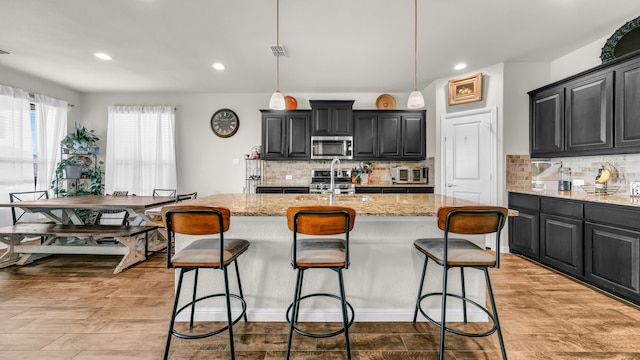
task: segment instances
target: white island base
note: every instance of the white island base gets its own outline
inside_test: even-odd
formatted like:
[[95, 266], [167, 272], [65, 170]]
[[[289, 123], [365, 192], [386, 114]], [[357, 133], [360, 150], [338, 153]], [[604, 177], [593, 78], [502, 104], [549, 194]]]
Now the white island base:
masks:
[[[412, 320], [423, 263], [425, 256], [414, 248], [413, 241], [418, 238], [442, 236], [442, 231], [437, 228], [436, 218], [431, 216], [404, 216], [398, 217], [358, 216], [350, 236], [350, 267], [343, 271], [347, 301], [352, 305], [355, 311], [355, 321], [366, 322], [406, 322]], [[285, 312], [292, 300], [297, 270], [292, 269], [290, 258], [292, 235], [283, 216], [232, 216], [230, 230], [224, 234], [226, 238], [243, 238], [251, 242], [250, 248], [238, 260], [249, 321], [285, 321]], [[300, 321], [341, 321], [339, 302], [333, 299], [311, 298], [302, 303]], [[311, 269], [305, 272], [303, 293], [320, 292], [338, 294], [338, 278], [334, 271], [323, 269]], [[486, 304], [486, 285], [482, 271], [474, 269], [465, 269], [466, 296], [481, 304]], [[198, 295], [224, 292], [222, 270], [199, 270]], [[203, 321], [226, 321], [226, 314], [222, 296], [216, 300], [201, 302], [196, 309], [196, 319]], [[441, 292], [442, 268], [430, 260], [423, 292]], [[462, 321], [462, 303], [459, 299], [447, 298], [447, 321]], [[423, 308], [434, 319], [440, 318], [440, 296], [426, 298], [423, 302]], [[461, 294], [459, 270], [455, 269], [449, 272], [449, 292]], [[468, 322], [487, 322], [487, 314], [473, 306], [468, 306]], [[192, 288], [193, 271], [185, 276], [183, 293]], [[237, 293], [234, 268], [230, 265], [229, 272], [232, 293]], [[185, 246], [190, 240], [187, 236], [178, 236], [176, 243], [178, 249]], [[179, 317], [179, 321], [187, 320], [190, 312], [186, 309]], [[480, 246], [484, 246], [484, 237], [475, 239], [467, 236]], [[183, 294], [180, 303], [185, 305], [188, 296]], [[239, 304], [232, 301], [232, 307], [239, 309]], [[418, 315], [418, 321], [425, 321], [424, 316]]]

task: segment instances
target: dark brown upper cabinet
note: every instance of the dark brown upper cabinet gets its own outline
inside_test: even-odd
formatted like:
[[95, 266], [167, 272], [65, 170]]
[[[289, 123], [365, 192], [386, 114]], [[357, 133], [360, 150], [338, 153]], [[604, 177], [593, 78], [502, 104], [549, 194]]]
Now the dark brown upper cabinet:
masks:
[[311, 136], [348, 136], [353, 135], [353, 114], [352, 109], [354, 100], [309, 100], [312, 110], [311, 121], [312, 123]]
[[530, 102], [530, 149], [531, 155], [540, 155], [560, 153], [564, 152], [564, 87], [560, 86], [541, 91], [531, 95]]
[[411, 111], [407, 110], [355, 110], [354, 115], [354, 159], [366, 160], [384, 159], [389, 160], [424, 160], [426, 156], [426, 110]]
[[620, 149], [640, 149], [640, 58], [620, 66], [615, 69], [615, 130], [616, 128], [614, 146]]
[[613, 148], [613, 82], [614, 76], [613, 72], [609, 71], [570, 82], [566, 86], [565, 119], [565, 152], [585, 152], [596, 153], [594, 150], [609, 149]]
[[550, 157], [636, 153], [640, 153], [640, 86], [640, 54], [634, 54], [607, 63], [581, 73], [530, 92], [530, 153], [532, 157]]
[[262, 110], [262, 157], [266, 160], [273, 160], [294, 159], [301, 160], [310, 159], [310, 124], [311, 112], [307, 110], [276, 111], [272, 110]]

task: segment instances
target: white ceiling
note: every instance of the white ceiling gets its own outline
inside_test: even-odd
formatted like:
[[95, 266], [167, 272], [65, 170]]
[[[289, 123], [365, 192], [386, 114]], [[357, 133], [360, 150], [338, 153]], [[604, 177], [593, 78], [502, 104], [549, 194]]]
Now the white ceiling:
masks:
[[[0, 55], [1, 65], [59, 83], [81, 92], [159, 91], [164, 92], [269, 93], [275, 89], [275, 59], [268, 46], [276, 43], [276, 0], [0, 0], [2, 30], [0, 34], [0, 48], [14, 55]], [[473, 70], [505, 61], [549, 61], [611, 34], [626, 22], [640, 16], [640, 1], [630, 0], [418, 0], [418, 88], [424, 88], [435, 79], [456, 75], [453, 64], [463, 61]], [[280, 0], [280, 43], [285, 46], [288, 56], [280, 60], [280, 88], [283, 93], [310, 92], [410, 92], [413, 88], [413, 0]], [[98, 59], [91, 54], [98, 51], [106, 52], [114, 58], [109, 63]], [[223, 62], [227, 68], [223, 73], [211, 69], [212, 62]]]

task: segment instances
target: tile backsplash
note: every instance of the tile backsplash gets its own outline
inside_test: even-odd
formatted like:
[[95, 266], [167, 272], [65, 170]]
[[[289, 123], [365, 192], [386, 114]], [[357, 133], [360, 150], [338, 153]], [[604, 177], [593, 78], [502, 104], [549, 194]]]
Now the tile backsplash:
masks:
[[[308, 186], [311, 180], [311, 172], [313, 169], [326, 168], [330, 168], [331, 161], [263, 161], [264, 176], [262, 185], [287, 186]], [[384, 186], [392, 184], [391, 179], [390, 168], [397, 166], [425, 166], [428, 168], [429, 184], [434, 185], [434, 158], [430, 157], [423, 161], [371, 161], [374, 167], [373, 171], [369, 177], [369, 185], [377, 185]], [[345, 160], [340, 163], [342, 168], [350, 170], [360, 164], [360, 161]], [[287, 179], [287, 175], [291, 175], [291, 179]]]
[[562, 163], [562, 166], [571, 168], [571, 175], [573, 180], [580, 179], [584, 180], [584, 184], [594, 184], [598, 169], [605, 165], [614, 170], [612, 180], [608, 183], [620, 185], [621, 187], [618, 193], [625, 194], [629, 194], [630, 190], [630, 184], [633, 182], [640, 182], [640, 154], [624, 154], [620, 155], [609, 155], [570, 157], [546, 159], [531, 159], [529, 155], [506, 155], [506, 180], [507, 190], [515, 188], [531, 187], [531, 162], [538, 160], [547, 160], [553, 163]]

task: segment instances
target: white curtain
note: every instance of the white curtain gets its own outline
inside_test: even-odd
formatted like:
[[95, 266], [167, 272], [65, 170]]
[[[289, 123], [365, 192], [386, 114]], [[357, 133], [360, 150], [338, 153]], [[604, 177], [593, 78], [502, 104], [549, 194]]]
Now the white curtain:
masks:
[[105, 163], [105, 193], [110, 194], [118, 190], [127, 190], [129, 194], [146, 195], [152, 195], [153, 188], [177, 188], [176, 162], [175, 151], [175, 108], [171, 106], [108, 106], [108, 115], [107, 149]]
[[[0, 84], [0, 201], [9, 202], [9, 192], [24, 191], [32, 191], [34, 187], [34, 150], [32, 138], [32, 131], [30, 117], [30, 107], [29, 94], [22, 90]], [[12, 224], [10, 209], [2, 208], [0, 212], [0, 225]]]
[[55, 99], [43, 95], [35, 94], [36, 115], [36, 127], [38, 156], [37, 161], [38, 168], [37, 187], [38, 190], [45, 190], [50, 188], [50, 185], [55, 175], [55, 169], [60, 157], [60, 142], [66, 134], [68, 105], [66, 101]]

